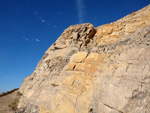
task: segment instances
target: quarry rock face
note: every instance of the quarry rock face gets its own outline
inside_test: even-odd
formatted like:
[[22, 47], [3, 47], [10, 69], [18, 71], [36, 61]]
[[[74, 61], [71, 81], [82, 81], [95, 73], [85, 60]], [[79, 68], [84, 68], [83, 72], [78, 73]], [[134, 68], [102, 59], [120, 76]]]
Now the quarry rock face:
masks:
[[18, 107], [20, 109], [17, 113], [150, 113], [150, 5], [136, 12], [132, 13], [125, 17], [115, 22], [108, 24], [100, 26], [96, 28], [91, 24], [87, 23], [79, 25], [73, 25], [66, 29], [54, 44], [46, 51], [44, 56], [38, 64], [33, 74], [25, 78], [20, 89], [19, 89], [22, 94]]

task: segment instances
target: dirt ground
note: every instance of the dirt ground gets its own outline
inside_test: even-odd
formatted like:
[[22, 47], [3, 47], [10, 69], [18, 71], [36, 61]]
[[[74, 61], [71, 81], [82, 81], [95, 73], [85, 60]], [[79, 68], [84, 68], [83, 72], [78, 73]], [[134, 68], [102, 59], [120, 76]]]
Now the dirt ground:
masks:
[[14, 111], [10, 109], [13, 109], [10, 107], [14, 102], [14, 101], [19, 99], [20, 97], [18, 94], [18, 89], [16, 90], [15, 91], [0, 97], [0, 113], [14, 113]]

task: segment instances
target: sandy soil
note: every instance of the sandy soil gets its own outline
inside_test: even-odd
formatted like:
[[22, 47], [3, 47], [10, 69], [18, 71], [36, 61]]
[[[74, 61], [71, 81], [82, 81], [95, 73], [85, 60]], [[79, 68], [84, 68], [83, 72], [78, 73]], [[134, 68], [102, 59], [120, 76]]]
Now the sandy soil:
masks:
[[1, 96], [0, 99], [0, 113], [13, 113], [15, 112], [11, 110], [9, 106], [10, 103], [11, 105], [16, 98], [18, 99], [20, 97], [16, 94], [18, 94], [18, 90], [15, 90], [15, 91], [11, 93], [4, 96]]

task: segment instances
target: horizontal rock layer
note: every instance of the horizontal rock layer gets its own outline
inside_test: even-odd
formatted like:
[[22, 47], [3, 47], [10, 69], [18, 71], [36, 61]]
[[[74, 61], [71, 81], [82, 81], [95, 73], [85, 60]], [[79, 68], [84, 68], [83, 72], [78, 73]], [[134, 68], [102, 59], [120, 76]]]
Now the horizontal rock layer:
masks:
[[46, 51], [44, 56], [38, 64], [33, 74], [24, 79], [23, 83], [19, 91], [23, 94], [20, 100], [18, 108], [20, 108], [19, 113], [150, 113], [150, 43], [150, 5], [136, 12], [132, 13], [125, 17], [113, 23], [108, 24], [100, 26], [96, 28], [91, 24], [87, 23], [79, 25], [73, 25], [66, 29], [54, 44]]

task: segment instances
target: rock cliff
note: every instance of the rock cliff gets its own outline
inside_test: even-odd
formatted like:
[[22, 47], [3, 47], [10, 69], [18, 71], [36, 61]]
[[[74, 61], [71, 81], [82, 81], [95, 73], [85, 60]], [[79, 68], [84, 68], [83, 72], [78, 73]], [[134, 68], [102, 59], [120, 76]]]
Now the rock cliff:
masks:
[[73, 25], [66, 29], [61, 35], [55, 43], [46, 51], [44, 56], [38, 64], [33, 74], [25, 78], [20, 89], [19, 89], [22, 94], [18, 107], [20, 109], [17, 113], [150, 113], [150, 4], [148, 6], [136, 12], [134, 12], [119, 20], [115, 22], [108, 24], [100, 26], [96, 28], [91, 24], [87, 23], [79, 25]]

